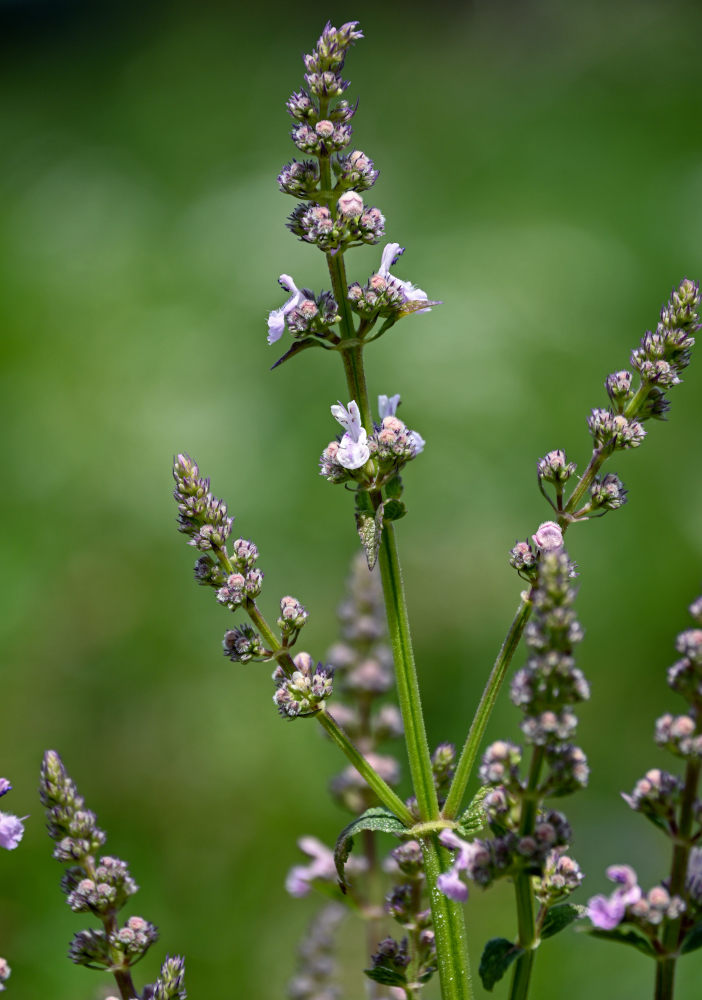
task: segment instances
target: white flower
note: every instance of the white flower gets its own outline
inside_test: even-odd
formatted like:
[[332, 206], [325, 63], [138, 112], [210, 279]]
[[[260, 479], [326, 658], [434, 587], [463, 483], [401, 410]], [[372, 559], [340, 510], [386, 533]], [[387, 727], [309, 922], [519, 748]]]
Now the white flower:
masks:
[[[394, 265], [405, 250], [397, 243], [391, 243], [386, 245], [382, 253], [380, 269], [376, 272], [394, 285], [399, 288], [407, 301], [428, 301], [428, 296], [424, 291], [414, 286], [411, 282], [400, 279], [390, 273], [390, 267]], [[432, 311], [428, 308], [415, 311], [419, 312]]]
[[292, 278], [284, 274], [279, 277], [279, 284], [287, 291], [291, 293], [286, 303], [279, 309], [271, 311], [268, 318], [268, 343], [272, 344], [281, 338], [285, 328], [285, 321], [288, 314], [298, 306], [304, 299], [302, 292], [297, 288]]
[[370, 456], [370, 451], [367, 444], [367, 434], [362, 425], [360, 414], [357, 403], [352, 400], [346, 409], [340, 402], [331, 406], [331, 413], [345, 431], [335, 457], [337, 462], [347, 469], [352, 470], [357, 469], [364, 465]]

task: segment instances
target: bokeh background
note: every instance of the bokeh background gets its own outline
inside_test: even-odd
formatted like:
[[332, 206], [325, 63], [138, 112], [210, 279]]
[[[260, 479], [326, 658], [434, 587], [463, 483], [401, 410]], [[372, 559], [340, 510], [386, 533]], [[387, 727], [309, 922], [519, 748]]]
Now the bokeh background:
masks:
[[[406, 477], [409, 513], [399, 533], [431, 740], [460, 740], [521, 590], [505, 552], [549, 514], [535, 484], [535, 459], [556, 446], [584, 465], [589, 453], [586, 414], [605, 401], [603, 378], [622, 365], [679, 278], [702, 276], [701, 8], [675, 1], [383, 4], [87, 3], [0, 1], [1, 66], [0, 255], [3, 463], [1, 760], [16, 789], [3, 806], [29, 818], [21, 848], [0, 858], [0, 949], [14, 968], [9, 986], [14, 1000], [96, 998], [104, 980], [65, 961], [67, 943], [84, 922], [66, 908], [35, 790], [42, 751], [57, 748], [142, 888], [133, 909], [158, 923], [163, 939], [137, 971], [140, 984], [154, 977], [165, 951], [186, 953], [191, 997], [283, 997], [297, 941], [316, 904], [287, 898], [281, 887], [304, 831], [332, 840], [346, 819], [324, 792], [339, 761], [312, 724], [283, 725], [273, 710], [267, 666], [235, 667], [220, 656], [226, 613], [190, 579], [193, 554], [175, 530], [169, 464], [176, 449], [192, 452], [237, 516], [235, 531], [258, 542], [266, 575], [263, 605], [271, 615], [284, 592], [300, 596], [312, 614], [303, 645], [321, 657], [335, 636], [334, 612], [355, 543], [348, 495], [317, 476], [317, 455], [335, 431], [328, 405], [345, 394], [340, 365], [313, 351], [271, 374], [275, 352], [266, 345], [266, 314], [284, 301], [275, 280], [282, 271], [315, 288], [328, 287], [323, 258], [283, 228], [294, 202], [276, 192], [275, 174], [294, 153], [283, 100], [302, 83], [301, 54], [312, 46], [325, 20], [360, 19], [367, 36], [346, 63], [353, 98], [360, 97], [354, 140], [382, 170], [371, 198], [387, 216], [387, 236], [408, 248], [397, 271], [446, 303], [430, 314], [409, 318], [367, 353], [371, 392], [402, 393], [404, 417], [429, 443]], [[589, 894], [605, 889], [604, 866], [627, 859], [648, 885], [664, 876], [665, 844], [619, 797], [646, 768], [666, 762], [651, 742], [653, 719], [683, 704], [664, 685], [676, 632], [688, 625], [686, 607], [702, 584], [702, 366], [697, 358], [673, 399], [670, 424], [652, 424], [645, 446], [613, 464], [631, 491], [627, 508], [573, 531], [568, 544], [581, 569], [580, 616], [587, 630], [580, 661], [592, 681], [593, 699], [581, 712], [580, 740], [592, 763], [592, 787], [567, 803]], [[545, 946], [536, 965], [535, 998], [635, 1000], [652, 992], [652, 968], [635, 952], [565, 934]], [[468, 902], [474, 962], [486, 937], [514, 933], [510, 889], [505, 886]], [[699, 997], [700, 958], [681, 963], [679, 1000]], [[350, 275], [363, 281], [379, 263], [379, 248], [364, 248], [349, 257]], [[503, 697], [489, 734], [516, 738], [518, 715]], [[346, 970], [346, 997], [364, 995], [358, 957]]]

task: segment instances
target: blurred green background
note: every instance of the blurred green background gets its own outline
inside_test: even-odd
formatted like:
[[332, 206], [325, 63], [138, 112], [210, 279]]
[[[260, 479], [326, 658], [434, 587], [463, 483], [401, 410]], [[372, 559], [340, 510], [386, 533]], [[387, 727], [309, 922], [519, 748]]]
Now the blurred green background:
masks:
[[[283, 100], [302, 83], [301, 53], [310, 50], [325, 21], [358, 18], [367, 34], [346, 63], [352, 98], [360, 97], [354, 141], [382, 170], [371, 196], [387, 216], [387, 236], [408, 248], [397, 271], [446, 303], [428, 315], [409, 318], [367, 353], [371, 392], [402, 393], [404, 418], [425, 436], [428, 450], [405, 476], [410, 513], [399, 533], [431, 741], [460, 740], [519, 596], [520, 582], [506, 563], [506, 551], [549, 515], [535, 485], [535, 459], [556, 446], [584, 465], [590, 449], [584, 418], [606, 399], [601, 382], [627, 358], [679, 278], [702, 276], [701, 8], [697, 2], [490, 3], [241, 5], [212, 3], [78, 4], [0, 1], [1, 66], [0, 261], [3, 459], [2, 771], [16, 786], [4, 807], [30, 816], [20, 849], [0, 856], [0, 949], [14, 968], [9, 987], [14, 1000], [95, 998], [103, 980], [65, 961], [67, 943], [84, 922], [66, 908], [35, 790], [42, 751], [57, 748], [109, 834], [108, 850], [127, 859], [141, 887], [133, 909], [158, 923], [163, 939], [137, 971], [140, 985], [154, 976], [165, 951], [186, 953], [191, 997], [282, 997], [298, 939], [316, 904], [284, 895], [283, 875], [298, 858], [294, 838], [309, 831], [331, 841], [346, 818], [326, 797], [326, 782], [341, 763], [312, 724], [284, 725], [273, 711], [268, 666], [231, 666], [219, 652], [227, 615], [191, 579], [192, 552], [175, 532], [169, 461], [176, 450], [189, 450], [236, 514], [235, 531], [258, 542], [266, 575], [263, 605], [272, 616], [282, 593], [301, 597], [312, 615], [302, 644], [320, 657], [335, 637], [334, 611], [355, 542], [348, 494], [317, 476], [317, 456], [336, 429], [328, 406], [345, 393], [340, 364], [318, 351], [269, 373], [276, 352], [266, 345], [266, 314], [284, 301], [275, 279], [283, 271], [310, 287], [329, 287], [322, 256], [283, 228], [294, 202], [276, 192], [276, 172], [294, 154]], [[700, 592], [702, 543], [702, 365], [697, 358], [674, 399], [670, 425], [652, 424], [644, 447], [612, 464], [631, 490], [628, 508], [573, 531], [568, 544], [581, 569], [579, 612], [587, 633], [580, 659], [594, 689], [578, 733], [592, 765], [591, 788], [566, 803], [578, 837], [574, 850], [589, 878], [581, 899], [605, 888], [604, 866], [627, 860], [648, 885], [664, 876], [664, 842], [618, 798], [646, 768], [667, 762], [650, 741], [655, 714], [683, 705], [664, 685], [675, 633], [688, 624], [686, 605]], [[652, 968], [636, 953], [565, 934], [545, 947], [536, 965], [534, 998], [637, 1000], [652, 993]], [[506, 885], [467, 904], [475, 957], [486, 937], [514, 933], [510, 891]], [[699, 997], [700, 958], [682, 962], [678, 1000]], [[517, 737], [518, 714], [503, 697], [489, 735]], [[364, 281], [379, 262], [379, 247], [350, 254], [351, 277]], [[346, 996], [361, 997], [364, 988], [358, 959], [346, 974]]]

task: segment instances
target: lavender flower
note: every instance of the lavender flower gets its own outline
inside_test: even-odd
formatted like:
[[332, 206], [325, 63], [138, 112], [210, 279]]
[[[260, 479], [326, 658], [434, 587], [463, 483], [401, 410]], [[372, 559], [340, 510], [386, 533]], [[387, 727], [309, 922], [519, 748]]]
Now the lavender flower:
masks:
[[370, 456], [370, 451], [367, 444], [367, 433], [363, 427], [358, 406], [353, 399], [348, 405], [348, 409], [340, 403], [331, 406], [332, 415], [345, 430], [336, 455], [336, 461], [346, 469], [351, 470], [357, 469], [364, 465]]
[[291, 312], [298, 307], [305, 297], [302, 291], [297, 288], [292, 278], [288, 275], [283, 274], [278, 279], [281, 286], [287, 291], [291, 293], [289, 298], [281, 308], [271, 311], [268, 318], [268, 343], [272, 344], [280, 339], [284, 332], [286, 319]]
[[14, 815], [0, 812], [0, 846], [8, 850], [12, 850], [16, 848], [22, 839], [24, 832], [23, 820]]
[[636, 872], [629, 865], [615, 865], [608, 868], [606, 874], [609, 879], [619, 885], [608, 898], [601, 894], [591, 898], [588, 904], [587, 914], [594, 926], [606, 930], [611, 930], [624, 920], [627, 907], [637, 902], [642, 897], [642, 891], [638, 884]]

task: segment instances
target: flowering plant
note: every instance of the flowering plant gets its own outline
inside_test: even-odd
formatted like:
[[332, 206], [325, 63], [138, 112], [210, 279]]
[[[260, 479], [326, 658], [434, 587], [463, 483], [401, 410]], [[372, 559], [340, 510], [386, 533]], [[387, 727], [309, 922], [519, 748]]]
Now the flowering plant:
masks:
[[[650, 772], [629, 803], [664, 827], [674, 844], [673, 875], [645, 897], [630, 866], [609, 869], [618, 889], [583, 906], [569, 900], [584, 878], [571, 850], [572, 830], [566, 815], [553, 801], [585, 788], [590, 774], [585, 753], [575, 742], [576, 706], [589, 699], [589, 684], [574, 658], [584, 633], [575, 612], [578, 572], [563, 541], [570, 527], [622, 508], [628, 493], [617, 473], [604, 470], [611, 458], [644, 443], [648, 420], [661, 419], [690, 359], [698, 322], [699, 287], [686, 278], [674, 289], [655, 326], [632, 352], [630, 366], [606, 377], [607, 406], [594, 408], [586, 421], [593, 442], [589, 461], [580, 473], [562, 448], [553, 449], [537, 462], [537, 485], [549, 504], [548, 517], [512, 547], [508, 560], [525, 586], [459, 750], [446, 742], [430, 748], [423, 714], [398, 549], [396, 525], [408, 512], [405, 471], [427, 447], [422, 435], [399, 418], [400, 394], [370, 394], [365, 373], [365, 349], [413, 314], [426, 314], [441, 304], [403, 276], [402, 246], [388, 241], [369, 277], [348, 282], [347, 254], [359, 245], [378, 245], [385, 236], [385, 215], [366, 199], [379, 174], [367, 153], [350, 147], [356, 106], [347, 100], [342, 72], [350, 47], [363, 37], [355, 21], [337, 28], [328, 24], [305, 63], [305, 86], [287, 101], [297, 155], [278, 175], [279, 189], [299, 201], [287, 220], [290, 232], [322, 253], [332, 288], [315, 292], [285, 273], [278, 280], [287, 298], [268, 313], [268, 343], [283, 348], [273, 367], [293, 362], [313, 347], [341, 357], [345, 387], [330, 394], [325, 405], [341, 430], [321, 451], [320, 474], [352, 496], [363, 562], [355, 564], [341, 613], [341, 642], [321, 658], [296, 647], [310, 614], [298, 597], [287, 594], [276, 600], [275, 622], [261, 608], [264, 579], [255, 542], [233, 535], [233, 518], [192, 457], [179, 452], [173, 466], [179, 530], [198, 553], [194, 577], [234, 619], [223, 634], [223, 654], [234, 664], [271, 663], [274, 705], [284, 720], [314, 719], [347, 762], [331, 786], [334, 797], [351, 815], [333, 847], [308, 834], [298, 842], [306, 861], [291, 868], [285, 885], [296, 898], [318, 889], [326, 903], [303, 945], [290, 996], [303, 1000], [330, 998], [334, 936], [347, 910], [357, 913], [367, 925], [368, 953], [364, 969], [374, 997], [418, 999], [437, 980], [443, 1000], [470, 1000], [478, 988], [471, 977], [463, 904], [472, 888], [509, 880], [515, 889], [516, 933], [486, 942], [477, 969], [488, 992], [509, 974], [510, 1000], [521, 1000], [529, 994], [537, 948], [570, 925], [589, 926], [593, 935], [632, 944], [655, 960], [656, 998], [672, 998], [676, 959], [702, 945], [699, 917], [698, 640], [685, 640], [684, 692], [692, 707], [685, 721], [665, 716], [658, 726], [663, 743], [687, 758], [685, 782]], [[143, 937], [132, 950], [114, 922], [115, 911], [132, 891], [126, 872], [100, 860], [104, 881], [95, 880], [95, 852], [100, 843], [92, 814], [87, 822], [73, 785], [54, 756], [48, 756], [42, 786], [55, 840], [83, 841], [67, 849], [82, 871], [67, 877], [68, 898], [101, 918], [103, 930], [84, 932], [72, 958], [112, 970], [123, 1000], [134, 1000], [130, 967], [156, 937], [149, 922], [126, 928]], [[521, 744], [505, 737], [483, 749], [487, 723], [523, 638], [529, 654], [509, 685], [512, 702], [522, 713]], [[184, 997], [182, 965], [177, 959], [141, 997]], [[408, 799], [397, 793], [401, 767], [386, 745], [403, 739], [412, 787]], [[380, 835], [394, 837], [388, 860], [378, 858]], [[481, 789], [467, 802], [468, 784], [477, 771]], [[399, 710], [387, 699], [394, 684]]]

